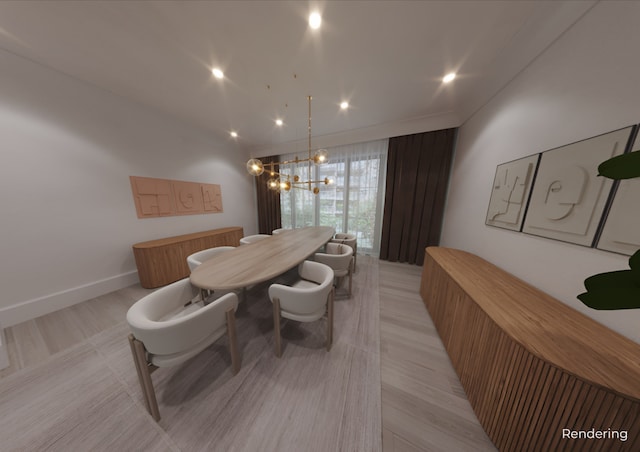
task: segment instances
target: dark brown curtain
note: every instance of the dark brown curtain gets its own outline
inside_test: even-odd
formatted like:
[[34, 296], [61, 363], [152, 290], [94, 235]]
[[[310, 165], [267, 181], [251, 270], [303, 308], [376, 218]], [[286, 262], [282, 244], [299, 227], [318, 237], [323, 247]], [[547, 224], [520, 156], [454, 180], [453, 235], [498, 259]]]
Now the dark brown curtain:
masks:
[[[280, 195], [278, 192], [268, 189], [267, 184], [268, 179], [271, 177], [267, 170], [260, 176], [256, 177], [256, 186], [258, 209], [258, 217], [259, 233], [264, 234], [269, 234], [275, 229], [281, 228], [281, 216]], [[279, 162], [279, 156], [260, 158], [263, 163]], [[276, 171], [279, 169], [276, 165]]]
[[444, 205], [457, 129], [450, 129], [390, 138], [389, 143], [384, 216], [382, 230], [380, 259], [422, 265], [426, 247], [439, 244], [444, 209]]

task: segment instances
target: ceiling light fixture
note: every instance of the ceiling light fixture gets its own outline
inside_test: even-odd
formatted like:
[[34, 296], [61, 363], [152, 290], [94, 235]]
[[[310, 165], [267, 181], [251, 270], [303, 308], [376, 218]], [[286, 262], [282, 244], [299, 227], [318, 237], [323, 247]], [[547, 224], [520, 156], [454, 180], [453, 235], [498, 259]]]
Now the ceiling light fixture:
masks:
[[349, 103], [347, 101], [343, 101], [342, 103], [341, 101], [340, 108], [344, 110], [348, 108], [349, 107]]
[[218, 68], [213, 68], [212, 71], [213, 76], [218, 79], [223, 79], [224, 77], [224, 73]]
[[278, 126], [282, 126], [283, 124], [283, 120], [281, 119], [277, 119], [276, 118], [275, 123]]
[[309, 19], [309, 26], [313, 29], [317, 29], [320, 27], [322, 20], [321, 16], [318, 12], [314, 12], [310, 14]]
[[[267, 183], [268, 188], [278, 192], [283, 191], [287, 192], [292, 188], [307, 189], [318, 195], [320, 190], [317, 184], [329, 185], [332, 181], [325, 177], [324, 180], [310, 180], [302, 181], [298, 175], [293, 174], [295, 167], [290, 170], [291, 174], [283, 174], [275, 170], [277, 165], [280, 169], [287, 165], [308, 162], [308, 174], [311, 178], [311, 172], [312, 164], [321, 164], [327, 162], [328, 154], [325, 149], [319, 149], [312, 156], [311, 141], [311, 96], [307, 96], [308, 102], [308, 158], [302, 160], [296, 156], [294, 160], [288, 161], [267, 163], [263, 164], [261, 160], [253, 158], [246, 162], [246, 167], [248, 172], [254, 176], [259, 176], [265, 172], [265, 170], [269, 172], [270, 177]], [[317, 186], [312, 187], [313, 183]]]
[[236, 138], [238, 137], [238, 133], [236, 131], [232, 131], [231, 130], [230, 135], [232, 138]]
[[457, 74], [452, 72], [443, 77], [443, 82], [445, 83], [449, 83], [455, 79]]

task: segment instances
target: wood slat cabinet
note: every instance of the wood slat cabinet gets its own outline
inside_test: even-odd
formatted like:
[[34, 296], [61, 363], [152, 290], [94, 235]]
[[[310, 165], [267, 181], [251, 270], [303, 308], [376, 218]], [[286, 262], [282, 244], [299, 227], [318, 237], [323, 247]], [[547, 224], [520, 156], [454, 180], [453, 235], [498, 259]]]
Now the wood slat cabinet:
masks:
[[[640, 345], [611, 330], [475, 255], [455, 249], [429, 247], [426, 252], [421, 283], [421, 295], [438, 331], [477, 417], [491, 439], [500, 451], [640, 451]], [[564, 437], [565, 429], [587, 437], [573, 439]]]
[[132, 245], [133, 250], [140, 281], [143, 288], [156, 288], [176, 281], [186, 277], [190, 274], [186, 259], [191, 254], [204, 249], [221, 246], [239, 246], [239, 241], [243, 236], [243, 227], [229, 227], [143, 242]]

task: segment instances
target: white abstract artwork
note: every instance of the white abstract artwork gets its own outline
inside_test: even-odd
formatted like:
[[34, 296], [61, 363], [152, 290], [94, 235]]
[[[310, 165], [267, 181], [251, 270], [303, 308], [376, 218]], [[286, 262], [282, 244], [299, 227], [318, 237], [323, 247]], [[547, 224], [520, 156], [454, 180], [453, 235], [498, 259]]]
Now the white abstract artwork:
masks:
[[536, 154], [521, 159], [506, 163], [497, 166], [485, 224], [512, 230], [520, 231], [537, 163], [540, 154]]
[[542, 153], [537, 176], [532, 191], [530, 204], [523, 227], [523, 232], [586, 246], [592, 245], [612, 184], [611, 180], [598, 176], [597, 168], [600, 163], [612, 157], [623, 153], [632, 128], [629, 127], [555, 149]]
[[[598, 242], [597, 248], [627, 255], [631, 255], [640, 249], [640, 179], [635, 179], [621, 180], [617, 190], [610, 210], [607, 217], [602, 233]], [[640, 150], [634, 149], [636, 152], [640, 152]]]

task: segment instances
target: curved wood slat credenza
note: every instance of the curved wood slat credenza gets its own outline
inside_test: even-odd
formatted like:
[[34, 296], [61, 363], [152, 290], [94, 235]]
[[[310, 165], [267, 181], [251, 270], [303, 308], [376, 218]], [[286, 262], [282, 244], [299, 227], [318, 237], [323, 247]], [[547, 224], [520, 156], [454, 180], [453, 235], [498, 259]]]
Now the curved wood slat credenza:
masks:
[[[494, 444], [502, 451], [640, 451], [640, 346], [481, 258], [460, 250], [429, 246], [426, 253], [421, 284], [421, 295], [438, 331], [477, 417]], [[563, 438], [563, 434], [583, 436], [578, 438]]]
[[177, 281], [190, 275], [189, 268], [186, 261], [187, 257], [195, 252], [214, 247], [223, 246], [239, 246], [239, 241], [243, 236], [243, 227], [229, 227], [164, 238], [138, 243], [132, 246], [139, 277], [142, 287], [147, 288], [156, 288]]

